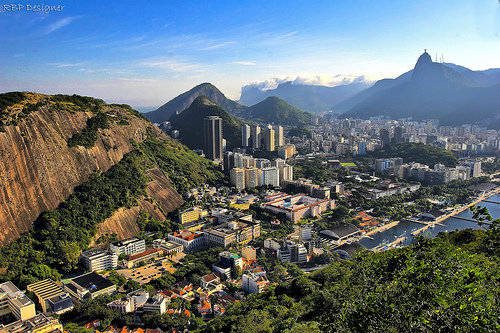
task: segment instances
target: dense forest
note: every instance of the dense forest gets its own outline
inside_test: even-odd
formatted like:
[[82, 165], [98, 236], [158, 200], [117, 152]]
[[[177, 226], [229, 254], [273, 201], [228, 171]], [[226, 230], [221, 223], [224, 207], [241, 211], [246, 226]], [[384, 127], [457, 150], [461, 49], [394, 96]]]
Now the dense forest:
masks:
[[386, 158], [401, 157], [405, 163], [414, 162], [422, 163], [431, 167], [438, 163], [443, 164], [448, 167], [455, 167], [458, 163], [457, 157], [451, 152], [445, 149], [421, 143], [416, 143], [404, 142], [402, 143], [392, 143], [385, 147], [376, 150], [368, 154], [369, 157], [378, 158]]

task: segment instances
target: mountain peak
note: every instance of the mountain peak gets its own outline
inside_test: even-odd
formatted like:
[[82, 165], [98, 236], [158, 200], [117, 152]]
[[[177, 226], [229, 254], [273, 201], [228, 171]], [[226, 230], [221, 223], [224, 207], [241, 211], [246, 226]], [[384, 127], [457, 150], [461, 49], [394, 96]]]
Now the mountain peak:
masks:
[[431, 63], [432, 63], [432, 59], [430, 55], [427, 53], [426, 49], [425, 49], [423, 54], [419, 57], [415, 66], [415, 70], [418, 67], [427, 65]]

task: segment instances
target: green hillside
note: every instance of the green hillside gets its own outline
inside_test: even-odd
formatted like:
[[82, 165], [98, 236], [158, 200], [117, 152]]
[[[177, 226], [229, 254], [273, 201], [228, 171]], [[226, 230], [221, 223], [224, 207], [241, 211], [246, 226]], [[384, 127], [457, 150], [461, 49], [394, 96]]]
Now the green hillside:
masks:
[[303, 111], [289, 104], [278, 97], [273, 96], [267, 98], [263, 101], [250, 107], [245, 117], [254, 121], [266, 123], [273, 123], [279, 125], [300, 126], [312, 124], [314, 116], [313, 114]]
[[394, 144], [392, 143], [385, 147], [370, 153], [370, 156], [377, 158], [383, 158], [402, 157], [405, 163], [412, 162], [416, 162], [432, 166], [439, 163], [443, 164], [448, 167], [455, 167], [458, 163], [457, 157], [451, 152], [445, 149], [421, 143], [414, 143], [405, 142]]
[[367, 251], [349, 260], [339, 260], [327, 268], [280, 284], [261, 294], [253, 294], [237, 303], [222, 316], [212, 320], [202, 332], [237, 332], [242, 333], [265, 332], [448, 332], [491, 332], [500, 330], [500, 302], [499, 298], [500, 276], [498, 236], [493, 236], [500, 231], [496, 228], [487, 232], [468, 230], [442, 235], [434, 239], [421, 238], [412, 246], [376, 253]]
[[223, 136], [226, 140], [228, 149], [232, 149], [241, 145], [241, 126], [245, 123], [227, 112], [218, 105], [205, 96], [198, 96], [193, 102], [190, 107], [185, 110], [180, 114], [172, 116], [171, 121], [173, 128], [180, 131], [180, 141], [192, 149], [202, 149], [204, 145], [204, 132], [203, 121], [205, 117], [213, 115], [221, 117], [223, 121]]

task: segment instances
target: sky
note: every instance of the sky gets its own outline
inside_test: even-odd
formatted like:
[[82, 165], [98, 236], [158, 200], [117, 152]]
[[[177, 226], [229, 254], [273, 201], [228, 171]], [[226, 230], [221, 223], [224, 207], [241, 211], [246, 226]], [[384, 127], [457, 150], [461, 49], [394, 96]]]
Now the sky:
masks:
[[[425, 48], [432, 57], [444, 55], [444, 60], [476, 70], [500, 67], [500, 0], [448, 0], [364, 1], [360, 0], [298, 1], [289, 0], [231, 1], [204, 0], [118, 1], [11, 1], [0, 0], [0, 92], [15, 91], [33, 91], [50, 94], [61, 93], [94, 96], [111, 103], [125, 103], [141, 109], [153, 109], [202, 82], [211, 82], [230, 98], [238, 100], [242, 86], [268, 80], [289, 78], [317, 84], [336, 85], [343, 77], [352, 78], [362, 76], [371, 81], [384, 78], [393, 78], [411, 69]], [[53, 10], [40, 11], [48, 4]], [[11, 7], [12, 2], [23, 7]]]

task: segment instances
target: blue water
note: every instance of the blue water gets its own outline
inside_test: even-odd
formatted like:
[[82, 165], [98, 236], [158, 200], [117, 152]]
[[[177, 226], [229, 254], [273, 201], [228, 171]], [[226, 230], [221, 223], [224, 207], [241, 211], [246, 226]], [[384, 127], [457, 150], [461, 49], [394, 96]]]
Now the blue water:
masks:
[[[412, 232], [423, 227], [424, 225], [412, 222], [400, 222], [397, 226], [380, 233], [372, 235], [373, 240], [366, 238], [362, 239], [359, 243], [370, 250], [383, 242], [391, 242], [406, 235], [407, 239], [402, 245], [409, 245], [413, 240]], [[425, 231], [418, 234], [425, 236], [432, 237], [436, 236], [439, 232], [460, 230], [469, 228], [474, 229], [487, 228], [487, 226], [480, 227], [478, 224], [473, 222], [450, 217], [440, 223], [444, 225], [435, 225], [434, 229], [429, 228]], [[489, 209], [491, 215], [494, 219], [500, 217], [500, 204], [481, 202], [476, 206], [483, 206]], [[468, 209], [457, 215], [462, 217], [472, 218], [472, 212]], [[493, 201], [500, 202], [500, 194], [487, 199]]]

